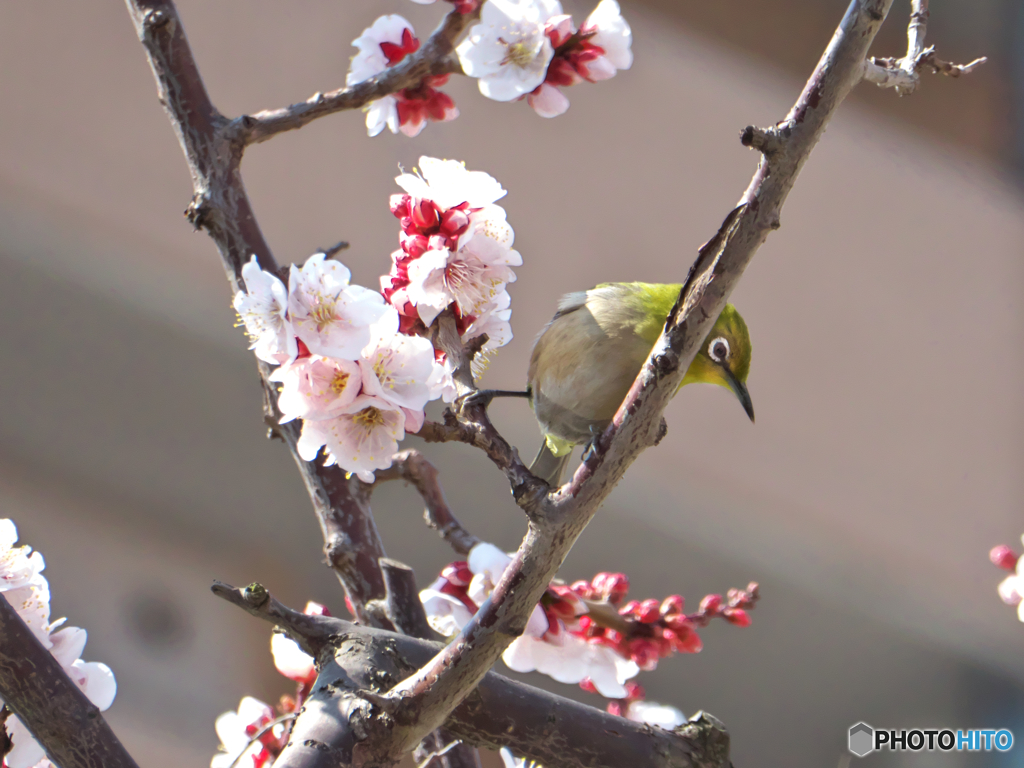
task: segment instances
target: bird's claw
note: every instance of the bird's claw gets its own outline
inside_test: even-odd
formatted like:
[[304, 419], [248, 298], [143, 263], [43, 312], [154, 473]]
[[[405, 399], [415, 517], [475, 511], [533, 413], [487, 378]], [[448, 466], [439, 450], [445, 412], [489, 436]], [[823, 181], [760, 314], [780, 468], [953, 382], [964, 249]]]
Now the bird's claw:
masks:
[[480, 407], [484, 409], [488, 408], [492, 401], [495, 395], [493, 390], [475, 390], [456, 399], [454, 404], [458, 413], [462, 413], [468, 408]]

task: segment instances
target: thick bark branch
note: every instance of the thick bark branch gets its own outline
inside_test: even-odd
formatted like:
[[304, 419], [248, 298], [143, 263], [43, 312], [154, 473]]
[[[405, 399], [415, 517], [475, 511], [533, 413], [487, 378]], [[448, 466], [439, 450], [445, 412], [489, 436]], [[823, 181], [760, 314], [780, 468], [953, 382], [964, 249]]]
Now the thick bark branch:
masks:
[[[595, 708], [488, 672], [474, 692], [452, 712], [444, 727], [450, 734], [470, 744], [493, 749], [508, 746], [515, 754], [539, 761], [547, 768], [619, 768], [633, 764], [653, 768], [719, 768], [728, 765], [728, 736], [720, 722], [701, 712], [674, 732], [630, 721]], [[342, 741], [302, 745], [293, 731], [292, 742], [275, 762], [275, 768], [329, 765], [315, 754], [328, 755], [335, 766], [340, 756], [366, 765], [387, 762], [365, 728], [356, 728], [362, 738], [357, 738], [340, 725], [346, 716], [356, 713], [356, 722], [385, 721], [393, 724], [387, 699], [381, 695], [386, 688], [428, 662], [441, 645], [355, 624], [333, 617], [304, 615], [283, 607], [263, 591], [256, 601], [244, 597], [254, 586], [241, 591], [220, 584], [214, 592], [259, 618], [275, 624], [286, 618], [285, 631], [306, 648], [320, 647], [322, 670], [311, 698], [317, 697], [316, 716], [301, 715], [299, 720], [326, 718]], [[297, 635], [309, 631], [313, 639], [304, 643]], [[331, 637], [331, 646], [318, 646], [321, 637]], [[332, 647], [338, 648], [333, 657], [328, 656]]]
[[139, 768], [122, 745], [97, 708], [67, 675], [56, 660], [42, 645], [7, 600], [0, 595], [0, 697], [43, 747], [51, 761], [63, 768]]

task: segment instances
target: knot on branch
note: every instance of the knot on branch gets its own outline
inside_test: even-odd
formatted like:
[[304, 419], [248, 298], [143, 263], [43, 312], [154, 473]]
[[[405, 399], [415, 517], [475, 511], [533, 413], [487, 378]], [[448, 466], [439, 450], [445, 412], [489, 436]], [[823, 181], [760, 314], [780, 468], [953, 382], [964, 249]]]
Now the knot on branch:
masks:
[[266, 604], [270, 597], [268, 590], [260, 583], [254, 582], [242, 590], [242, 596], [246, 603], [253, 608], [261, 608]]
[[761, 152], [769, 159], [781, 152], [790, 129], [774, 127], [765, 129], [750, 125], [741, 131], [740, 140], [743, 145]]
[[723, 723], [711, 714], [700, 710], [692, 716], [686, 724], [676, 727], [673, 732], [685, 737], [694, 743], [698, 751], [693, 756], [695, 766], [716, 766], [729, 765], [729, 759], [730, 737]]
[[144, 29], [147, 34], [155, 31], [167, 25], [171, 18], [167, 13], [162, 10], [156, 9], [149, 9], [144, 13], [142, 21]]
[[209, 229], [216, 211], [210, 192], [207, 189], [194, 194], [189, 204], [185, 210], [184, 215], [188, 222], [193, 225], [195, 230], [205, 227]]

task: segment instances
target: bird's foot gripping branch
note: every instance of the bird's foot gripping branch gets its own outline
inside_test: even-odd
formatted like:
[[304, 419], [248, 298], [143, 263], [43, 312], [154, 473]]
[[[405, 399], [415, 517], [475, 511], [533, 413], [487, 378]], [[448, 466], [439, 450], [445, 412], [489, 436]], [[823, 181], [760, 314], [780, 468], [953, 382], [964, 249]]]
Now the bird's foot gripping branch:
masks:
[[[246, 148], [335, 112], [366, 108], [366, 131], [416, 135], [429, 124], [456, 120], [460, 111], [444, 89], [451, 75], [473, 77], [485, 98], [524, 103], [545, 118], [566, 112], [568, 87], [609, 79], [632, 65], [632, 34], [615, 0], [602, 0], [579, 25], [555, 0], [454, 0], [433, 35], [422, 41], [402, 16], [384, 15], [358, 36], [346, 84], [285, 107], [228, 119], [211, 104], [172, 0], [125, 0], [194, 182], [186, 218], [216, 243], [262, 376], [266, 424], [288, 446], [312, 500], [328, 561], [342, 584], [355, 622], [344, 621], [313, 604], [302, 614], [282, 606], [258, 583], [242, 591], [215, 584], [215, 594], [280, 627], [273, 641], [275, 664], [298, 688], [277, 710], [249, 698], [216, 725], [226, 751], [213, 759], [215, 768], [283, 766], [391, 765], [414, 750], [432, 764], [469, 768], [479, 765], [474, 747], [504, 748], [549, 767], [727, 766], [729, 738], [720, 722], [701, 712], [687, 719], [676, 709], [647, 702], [633, 677], [675, 654], [700, 650], [699, 630], [715, 618], [743, 627], [758, 596], [757, 585], [707, 597], [689, 614], [680, 595], [626, 602], [626, 578], [610, 572], [567, 585], [555, 577], [569, 551], [633, 460], [664, 435], [663, 409], [684, 382], [708, 381], [729, 387], [754, 418], [745, 380], [750, 361], [747, 329], [725, 303], [757, 249], [780, 223], [781, 208], [801, 169], [844, 97], [863, 79], [910, 92], [925, 68], [956, 76], [977, 66], [942, 63], [924, 44], [927, 1], [914, 0], [905, 58], [869, 61], [866, 54], [893, 0], [854, 0], [790, 114], [770, 129], [747, 128], [741, 139], [762, 154], [749, 187], [678, 286], [622, 284], [569, 294], [546, 335], [552, 360], [532, 367], [527, 392], [558, 470], [574, 444], [590, 444], [583, 462], [564, 487], [555, 471], [536, 477], [491, 423], [475, 381], [491, 356], [511, 339], [511, 302], [507, 287], [525, 266], [501, 205], [505, 190], [493, 177], [454, 161], [422, 157], [416, 170], [400, 174], [389, 207], [399, 223], [399, 242], [379, 291], [353, 284], [335, 246], [282, 270], [264, 239], [242, 183], [240, 164]], [[69, 716], [50, 724], [23, 681], [0, 670], [0, 696], [62, 768], [134, 765], [100, 715], [16, 615], [2, 629], [26, 640], [17, 648], [51, 679]], [[453, 515], [430, 463], [416, 452], [396, 450], [408, 432], [433, 443], [460, 441], [481, 449], [506, 476], [528, 523], [518, 551], [508, 556], [473, 536]], [[369, 506], [376, 482], [400, 478], [411, 482], [424, 499], [427, 520], [461, 557], [420, 593], [411, 570], [387, 557]], [[582, 337], [618, 377], [609, 400], [560, 418], [560, 391], [577, 383], [553, 374]], [[606, 698], [606, 712], [507, 680], [490, 670], [501, 657], [512, 669], [536, 669]], [[608, 323], [630, 325], [626, 349], [601, 342]], [[440, 423], [426, 421], [424, 408], [436, 398], [453, 404]]]

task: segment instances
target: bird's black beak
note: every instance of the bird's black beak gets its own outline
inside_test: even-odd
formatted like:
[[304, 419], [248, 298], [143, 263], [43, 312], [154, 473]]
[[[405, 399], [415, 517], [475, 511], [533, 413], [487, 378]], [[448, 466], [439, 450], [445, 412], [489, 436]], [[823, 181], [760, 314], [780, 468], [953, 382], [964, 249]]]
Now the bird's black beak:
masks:
[[729, 386], [739, 400], [751, 422], [755, 421], [754, 410], [750, 396], [745, 384], [737, 379], [728, 369], [723, 367], [724, 374]]

